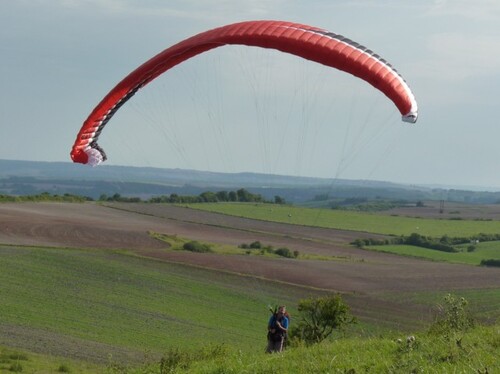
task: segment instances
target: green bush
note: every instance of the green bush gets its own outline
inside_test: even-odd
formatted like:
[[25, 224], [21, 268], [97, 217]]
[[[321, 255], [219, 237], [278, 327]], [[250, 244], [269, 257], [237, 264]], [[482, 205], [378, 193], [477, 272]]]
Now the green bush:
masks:
[[201, 253], [212, 252], [212, 250], [209, 245], [201, 243], [197, 241], [192, 241], [188, 242], [183, 245], [183, 249], [193, 252], [199, 252]]
[[469, 245], [467, 248], [467, 252], [474, 252], [476, 250], [476, 246], [474, 245]]
[[288, 258], [297, 258], [299, 254], [299, 251], [294, 251], [292, 252], [289, 248], [283, 247], [277, 249], [273, 252], [277, 255]]
[[261, 241], [256, 241], [252, 242], [249, 246], [249, 248], [254, 249], [261, 249], [262, 247], [261, 243], [259, 242]]
[[469, 311], [468, 310], [468, 302], [465, 298], [456, 296], [451, 294], [447, 294], [444, 299], [444, 303], [438, 306], [438, 313], [435, 322], [431, 325], [430, 332], [434, 334], [446, 337], [448, 339], [455, 339], [458, 345], [461, 340], [461, 335], [469, 329], [474, 326], [474, 320]]
[[500, 260], [498, 259], [482, 259], [480, 265], [483, 266], [487, 266], [500, 267]]
[[65, 364], [61, 364], [58, 369], [57, 371], [59, 372], [68, 373], [70, 372], [70, 367]]
[[177, 348], [172, 348], [165, 353], [162, 357], [160, 361], [160, 373], [170, 373], [177, 369], [181, 369], [186, 370], [189, 366], [192, 359], [191, 354], [182, 351]]
[[365, 241], [361, 239], [357, 239], [350, 243], [353, 245], [357, 247], [358, 248], [363, 248], [365, 245]]
[[292, 340], [305, 342], [308, 345], [318, 343], [326, 339], [336, 330], [341, 330], [352, 323], [356, 323], [356, 318], [351, 315], [349, 306], [343, 300], [340, 295], [333, 295], [329, 296], [304, 299], [299, 302], [298, 307], [300, 314], [298, 323], [291, 329], [290, 336]]

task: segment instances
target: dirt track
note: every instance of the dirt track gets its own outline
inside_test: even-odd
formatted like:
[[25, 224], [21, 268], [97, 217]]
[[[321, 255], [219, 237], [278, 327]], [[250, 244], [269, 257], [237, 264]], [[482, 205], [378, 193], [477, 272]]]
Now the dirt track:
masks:
[[[13, 204], [0, 204], [0, 243], [6, 244], [101, 248], [127, 248], [151, 257], [258, 276], [284, 282], [345, 292], [365, 293], [396, 290], [403, 291], [500, 287], [500, 269], [493, 269], [433, 262], [356, 249], [346, 244], [364, 234], [338, 230], [320, 229], [282, 224], [261, 222], [165, 205], [128, 204], [105, 207], [93, 203], [77, 204], [53, 203], [31, 203]], [[256, 240], [275, 246], [284, 246], [302, 253], [314, 253], [340, 257], [339, 261], [325, 261], [278, 259], [271, 259], [255, 256], [203, 254], [183, 252], [165, 251], [165, 244], [150, 238], [148, 231], [173, 234], [192, 239], [235, 245]]]

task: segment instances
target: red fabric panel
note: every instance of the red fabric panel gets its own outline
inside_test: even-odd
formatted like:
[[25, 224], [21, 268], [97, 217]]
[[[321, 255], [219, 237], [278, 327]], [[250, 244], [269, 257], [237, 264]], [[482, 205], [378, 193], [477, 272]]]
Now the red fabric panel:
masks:
[[98, 137], [94, 134], [112, 114], [110, 113], [127, 95], [148, 83], [159, 75], [176, 65], [192, 57], [211, 49], [230, 44], [244, 45], [275, 49], [302, 57], [349, 73], [366, 81], [381, 91], [392, 100], [403, 116], [412, 110], [413, 94], [395, 70], [360, 48], [335, 38], [336, 34], [329, 34], [324, 30], [305, 25], [279, 21], [249, 21], [225, 26], [204, 32], [187, 39], [167, 49], [150, 59], [127, 76], [98, 104], [84, 123], [77, 137], [71, 153], [73, 161], [87, 163], [87, 156], [81, 153]]

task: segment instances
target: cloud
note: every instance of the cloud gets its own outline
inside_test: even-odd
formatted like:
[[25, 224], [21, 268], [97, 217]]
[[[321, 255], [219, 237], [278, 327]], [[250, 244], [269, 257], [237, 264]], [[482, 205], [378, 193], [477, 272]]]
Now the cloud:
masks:
[[429, 16], [440, 17], [446, 16], [459, 17], [465, 19], [472, 19], [478, 21], [500, 21], [500, 2], [496, 0], [477, 0], [473, 1], [465, 0], [435, 0], [427, 13]]
[[428, 57], [424, 59], [422, 64], [430, 76], [439, 75], [440, 79], [451, 81], [463, 80], [486, 75], [495, 75], [500, 74], [500, 52], [498, 49], [498, 38], [482, 34], [483, 36], [458, 33], [443, 33], [431, 36], [427, 43]]
[[[267, 15], [280, 8], [284, 2], [283, 0], [268, 1], [264, 0], [248, 0], [244, 4], [230, 0], [214, 0], [210, 1], [190, 0], [175, 0], [167, 2], [158, 0], [141, 1], [135, 0], [58, 0], [59, 5], [68, 8], [93, 9], [97, 12], [105, 12], [110, 14], [123, 15], [165, 17], [170, 17], [182, 19], [188, 19], [214, 21], [225, 18], [232, 19], [243, 19], [264, 17]], [[43, 0], [38, 1], [43, 3]]]

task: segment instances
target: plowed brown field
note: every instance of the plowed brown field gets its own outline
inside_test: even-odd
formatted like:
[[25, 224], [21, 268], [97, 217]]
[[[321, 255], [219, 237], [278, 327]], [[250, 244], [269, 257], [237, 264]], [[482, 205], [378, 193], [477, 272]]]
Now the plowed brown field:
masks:
[[[61, 203], [0, 203], [0, 243], [20, 245], [38, 245], [83, 248], [125, 248], [150, 257], [250, 275], [305, 286], [360, 294], [389, 291], [414, 291], [467, 289], [500, 287], [500, 272], [494, 269], [434, 262], [357, 249], [349, 246], [348, 242], [367, 234], [330, 229], [323, 229], [257, 221], [166, 205], [134, 204], [113, 204], [105, 207], [94, 203], [77, 204]], [[149, 237], [148, 231], [177, 235], [189, 239], [236, 245], [257, 240], [276, 247], [283, 246], [305, 253], [313, 253], [340, 257], [333, 261], [278, 259], [254, 256], [207, 254], [173, 251], [165, 251], [166, 244]]]

